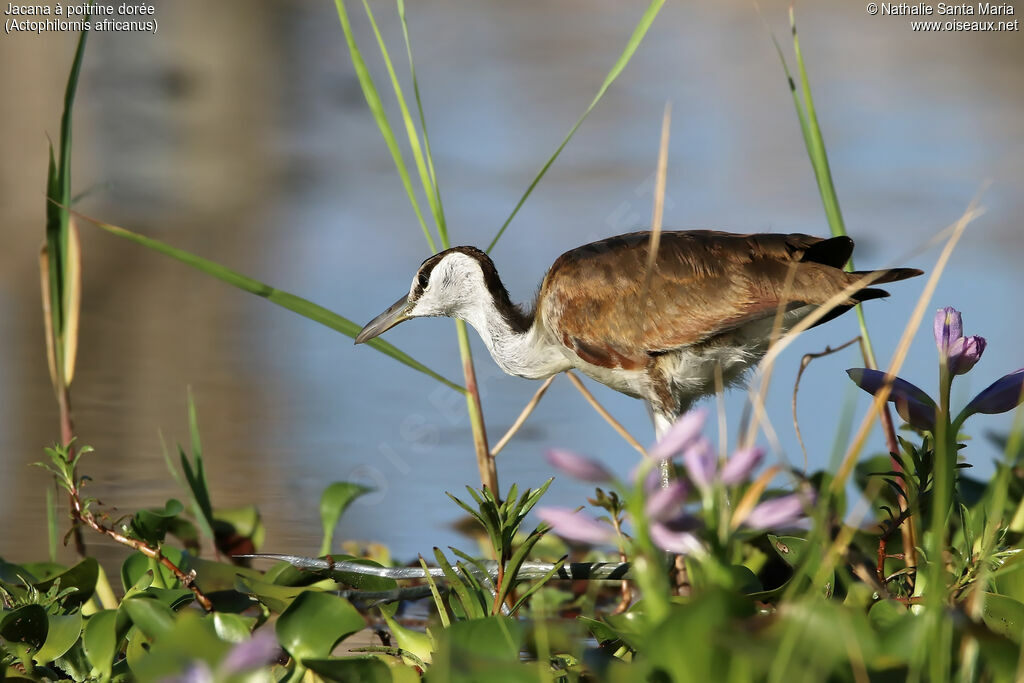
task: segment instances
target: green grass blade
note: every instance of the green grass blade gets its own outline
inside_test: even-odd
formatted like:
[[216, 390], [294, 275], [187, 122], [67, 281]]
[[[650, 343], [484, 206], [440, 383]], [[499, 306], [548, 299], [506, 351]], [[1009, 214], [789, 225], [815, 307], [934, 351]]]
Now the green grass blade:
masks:
[[841, 236], [847, 234], [835, 189], [825, 146], [816, 114], [805, 64], [801, 52], [795, 21], [795, 12], [791, 5], [790, 10], [790, 21], [805, 110], [802, 124], [805, 140], [826, 213], [833, 235]]
[[69, 214], [65, 207], [70, 206], [71, 186], [72, 118], [74, 102], [86, 44], [87, 30], [82, 30], [79, 35], [78, 42], [66, 85], [58, 154], [55, 161], [51, 145], [47, 188], [46, 227], [46, 245], [49, 258], [50, 312], [54, 345], [55, 365], [60, 383], [64, 385], [65, 327], [67, 322], [70, 295], [67, 284], [70, 278], [68, 250], [69, 236]]
[[[275, 288], [217, 263], [172, 246], [158, 240], [135, 233], [124, 228], [93, 219], [73, 211], [73, 214], [116, 236], [123, 238], [179, 261], [244, 291], [260, 296], [282, 307], [354, 339], [362, 328], [357, 324], [332, 311], [301, 297]], [[367, 345], [461, 393], [465, 393], [465, 389], [432, 370], [396, 347], [380, 339], [373, 339]]]
[[[444, 222], [433, 186], [432, 173], [427, 167], [418, 132], [409, 109], [387, 48], [368, 2], [363, 0], [365, 10], [375, 36], [399, 106], [403, 122], [416, 167], [433, 216], [437, 225], [442, 226]], [[439, 227], [442, 246], [447, 248], [446, 231], [442, 232]]]
[[397, 6], [407, 54], [411, 78], [423, 139], [423, 144], [430, 181], [434, 196], [434, 203], [432, 209], [436, 204], [436, 220], [442, 247], [447, 249], [450, 244], [440, 191], [433, 162], [424, 112], [412, 52], [406, 17], [404, 0], [397, 0]]
[[607, 75], [594, 98], [552, 155], [541, 168], [487, 248], [488, 253], [492, 250], [527, 199], [578, 129], [623, 70], [635, 53], [657, 15], [664, 4], [665, 0], [652, 0], [633, 32], [624, 50]]
[[[795, 21], [795, 10], [790, 6], [790, 23], [800, 81], [800, 93], [786, 62], [784, 55], [774, 33], [769, 32], [787, 77], [809, 158], [811, 162], [831, 232], [835, 236], [846, 236], [847, 232], [832, 177], [826, 148], [817, 117], [805, 63], [802, 57]], [[870, 367], [877, 366], [863, 308], [857, 304], [856, 312], [861, 333], [865, 362]], [[853, 271], [855, 267], [852, 255], [846, 266], [846, 270]]]
[[410, 176], [397, 141], [386, 114], [378, 91], [355, 40], [350, 21], [343, 0], [335, 0], [336, 8], [349, 50], [355, 71], [365, 98], [392, 157], [404, 188], [432, 252], [437, 252], [436, 245], [420, 209], [412, 184]]
[[53, 487], [49, 485], [46, 490], [46, 505], [47, 519], [48, 541], [49, 560], [52, 564], [57, 561], [58, 526], [57, 517], [58, 515]]
[[420, 565], [424, 571], [426, 581], [430, 589], [441, 623], [444, 628], [448, 628], [451, 622], [447, 609], [440, 595], [438, 588], [437, 583], [432, 575], [426, 562], [421, 554], [419, 560]]

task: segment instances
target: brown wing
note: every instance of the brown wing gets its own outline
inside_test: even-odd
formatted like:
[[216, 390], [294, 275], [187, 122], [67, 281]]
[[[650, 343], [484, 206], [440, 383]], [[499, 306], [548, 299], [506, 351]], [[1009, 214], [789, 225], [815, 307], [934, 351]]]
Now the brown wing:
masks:
[[800, 234], [771, 234], [741, 235], [709, 231], [662, 232], [658, 256], [645, 304], [647, 317], [641, 316], [641, 289], [645, 274], [649, 232], [622, 235], [580, 247], [560, 256], [545, 276], [538, 302], [538, 314], [560, 342], [586, 361], [600, 366], [636, 369], [646, 365], [650, 355], [697, 343], [753, 320], [776, 314], [790, 267], [795, 269], [787, 302], [789, 306], [822, 303], [848, 284], [850, 276], [840, 269], [852, 253], [853, 243], [847, 238], [823, 239]]

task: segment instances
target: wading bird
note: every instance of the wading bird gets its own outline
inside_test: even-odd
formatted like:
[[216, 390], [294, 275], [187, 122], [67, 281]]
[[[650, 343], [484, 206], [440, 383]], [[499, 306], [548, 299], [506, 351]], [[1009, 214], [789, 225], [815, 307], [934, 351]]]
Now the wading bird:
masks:
[[[444, 316], [464, 320], [476, 329], [496, 363], [508, 374], [538, 380], [574, 367], [603, 385], [648, 402], [658, 437], [697, 400], [715, 391], [717, 365], [725, 386], [734, 383], [767, 352], [777, 312], [782, 311], [781, 332], [785, 332], [843, 290], [866, 278], [868, 284], [893, 282], [922, 274], [920, 270], [906, 268], [848, 273], [842, 269], [855, 246], [848, 236], [826, 239], [800, 234], [735, 234], [712, 231], [663, 231], [652, 271], [646, 272], [650, 232], [625, 234], [578, 247], [560, 256], [547, 272], [530, 313], [512, 303], [490, 257], [474, 247], [455, 247], [435, 254], [421, 264], [406, 295], [365, 326], [355, 340], [360, 344], [413, 317]], [[885, 290], [867, 287], [854, 290], [819, 321], [829, 321], [863, 301], [888, 296]]]

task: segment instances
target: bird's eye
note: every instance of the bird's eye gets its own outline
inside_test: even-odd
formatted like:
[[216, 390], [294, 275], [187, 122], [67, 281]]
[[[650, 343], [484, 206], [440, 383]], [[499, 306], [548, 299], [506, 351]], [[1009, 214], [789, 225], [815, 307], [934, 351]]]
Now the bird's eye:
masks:
[[422, 272], [418, 275], [417, 282], [420, 290], [422, 291], [426, 289], [429, 283], [429, 277], [428, 273]]

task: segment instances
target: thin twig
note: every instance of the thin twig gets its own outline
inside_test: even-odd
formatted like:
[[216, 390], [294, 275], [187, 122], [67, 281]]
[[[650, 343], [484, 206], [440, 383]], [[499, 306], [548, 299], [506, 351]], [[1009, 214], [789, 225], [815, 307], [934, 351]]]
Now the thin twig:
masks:
[[494, 458], [503, 449], [532, 413], [557, 375], [553, 375], [546, 379], [538, 389], [509, 429], [493, 447], [491, 451], [491, 457]]
[[799, 369], [795, 380], [792, 399], [792, 405], [793, 421], [795, 432], [803, 454], [804, 462], [804, 473], [808, 468], [808, 455], [805, 443], [802, 437], [802, 433], [799, 425], [797, 411], [797, 399], [799, 387], [803, 373], [812, 361], [838, 352], [858, 342], [862, 342], [862, 337], [858, 336], [835, 348], [827, 346], [824, 351], [816, 353], [809, 353], [804, 355], [801, 360]]
[[186, 573], [178, 567], [157, 548], [152, 547], [140, 540], [128, 537], [100, 523], [90, 510], [83, 508], [77, 484], [72, 481], [68, 482], [72, 508], [72, 514], [75, 520], [84, 524], [95, 531], [110, 538], [116, 542], [134, 549], [147, 557], [155, 560], [171, 571], [178, 581], [184, 586], [193, 592], [196, 600], [205, 611], [212, 611], [212, 602], [199, 588], [195, 583], [196, 573], [194, 569]]
[[586, 399], [594, 409], [600, 415], [634, 448], [642, 454], [646, 456], [646, 451], [632, 435], [628, 433], [622, 425], [612, 417], [610, 413], [598, 402], [578, 378], [570, 370], [565, 373], [576, 388]]

